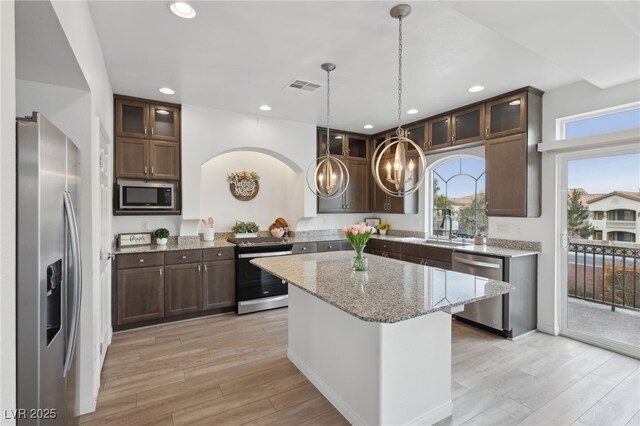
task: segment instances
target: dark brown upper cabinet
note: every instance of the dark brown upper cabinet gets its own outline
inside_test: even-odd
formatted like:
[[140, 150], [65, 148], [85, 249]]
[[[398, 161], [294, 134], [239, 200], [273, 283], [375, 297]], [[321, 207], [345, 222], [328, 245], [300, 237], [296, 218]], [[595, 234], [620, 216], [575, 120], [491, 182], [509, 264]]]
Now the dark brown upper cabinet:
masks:
[[484, 136], [483, 128], [485, 120], [484, 119], [484, 105], [478, 105], [473, 107], [452, 113], [452, 121], [453, 145], [460, 145], [472, 142], [483, 140]]
[[139, 100], [133, 100], [126, 98], [116, 98], [115, 106], [116, 110], [116, 136], [120, 137], [161, 140], [178, 142], [180, 139], [180, 108], [175, 106], [156, 104]]
[[116, 137], [139, 138], [148, 138], [150, 133], [149, 128], [149, 104], [141, 101], [117, 98], [115, 103], [116, 113], [115, 121], [116, 125]]
[[[406, 129], [406, 137], [418, 145], [422, 149], [424, 149], [426, 145], [426, 138], [425, 123], [416, 126], [410, 127]], [[409, 144], [408, 144], [407, 148], [407, 152], [416, 151], [415, 147]]]
[[147, 179], [149, 170], [148, 165], [148, 141], [142, 139], [124, 138], [117, 138], [115, 145], [115, 171], [116, 177], [123, 178], [132, 178]]
[[179, 144], [172, 142], [139, 139], [117, 138], [115, 145], [115, 159], [116, 176], [119, 178], [133, 178], [151, 180], [179, 180], [180, 176], [180, 149]]
[[486, 172], [485, 196], [487, 215], [492, 216], [512, 216], [523, 217], [527, 215], [527, 145], [526, 134], [520, 134], [486, 141], [485, 150]]
[[[345, 165], [349, 173], [349, 183], [345, 192], [340, 196], [330, 199], [318, 198], [317, 213], [337, 213], [366, 212], [370, 211], [369, 172], [369, 137], [361, 135], [345, 133], [337, 130], [330, 133], [330, 153], [340, 159]], [[319, 158], [325, 154], [327, 140], [326, 129], [318, 128], [317, 148]]]
[[452, 142], [452, 136], [451, 115], [446, 115], [428, 120], [428, 140], [427, 147], [429, 151], [451, 146]]
[[497, 138], [526, 132], [527, 128], [527, 92], [523, 92], [485, 103], [485, 110], [486, 120], [485, 135], [486, 139]]
[[180, 177], [180, 149], [179, 145], [173, 142], [167, 142], [163, 141], [151, 140], [149, 143], [149, 169], [148, 179], [167, 180], [178, 180]]
[[[345, 134], [340, 132], [330, 131], [329, 138], [329, 148], [330, 154], [336, 156], [345, 157], [346, 154], [344, 146]], [[326, 154], [327, 142], [327, 134], [326, 129], [318, 129], [318, 156], [322, 156]]]
[[368, 157], [368, 139], [364, 137], [352, 135], [346, 135], [346, 154], [350, 159], [366, 161]]
[[150, 105], [150, 137], [156, 140], [171, 141], [176, 142], [180, 140], [180, 110], [179, 108], [166, 105]]

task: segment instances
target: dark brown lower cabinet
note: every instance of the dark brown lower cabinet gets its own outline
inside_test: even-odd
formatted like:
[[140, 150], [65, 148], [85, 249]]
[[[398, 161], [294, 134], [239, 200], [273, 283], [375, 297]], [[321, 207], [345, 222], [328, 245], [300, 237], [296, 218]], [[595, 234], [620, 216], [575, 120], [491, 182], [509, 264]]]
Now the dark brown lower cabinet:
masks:
[[155, 267], [150, 267], [130, 269], [123, 269], [118, 271], [118, 283], [117, 287], [118, 295], [118, 302], [117, 321], [118, 325], [154, 319], [163, 317], [165, 308], [164, 297], [165, 293], [164, 284], [164, 269], [162, 265]]
[[221, 261], [204, 262], [203, 266], [203, 301], [205, 310], [219, 308], [234, 306], [236, 302], [235, 289], [236, 272], [235, 269], [235, 260], [225, 260]]
[[165, 315], [169, 316], [197, 312], [202, 309], [202, 267], [200, 263], [195, 264], [173, 265], [165, 265]]

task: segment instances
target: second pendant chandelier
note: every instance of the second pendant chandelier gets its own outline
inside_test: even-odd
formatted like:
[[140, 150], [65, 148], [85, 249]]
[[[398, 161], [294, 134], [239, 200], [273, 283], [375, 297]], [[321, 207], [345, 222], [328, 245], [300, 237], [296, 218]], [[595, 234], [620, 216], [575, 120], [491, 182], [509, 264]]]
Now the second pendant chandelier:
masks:
[[[402, 20], [410, 14], [412, 8], [406, 4], [401, 4], [393, 7], [390, 12], [391, 16], [399, 21], [398, 67], [398, 125], [395, 136], [388, 138], [375, 149], [371, 164], [374, 181], [381, 190], [394, 197], [404, 197], [416, 192], [424, 181], [426, 168], [426, 158], [421, 147], [406, 136], [401, 124], [402, 103]], [[409, 155], [409, 151], [417, 153], [417, 155]]]

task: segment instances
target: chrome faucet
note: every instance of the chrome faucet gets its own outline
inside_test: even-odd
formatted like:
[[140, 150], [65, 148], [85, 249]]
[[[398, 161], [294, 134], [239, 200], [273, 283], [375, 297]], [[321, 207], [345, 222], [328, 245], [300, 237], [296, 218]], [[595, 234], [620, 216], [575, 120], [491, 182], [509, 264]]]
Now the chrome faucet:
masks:
[[445, 223], [448, 217], [449, 221], [449, 234], [448, 239], [451, 241], [453, 238], [452, 234], [453, 222], [451, 215], [448, 214], [444, 216], [441, 226], [442, 229], [446, 231]]

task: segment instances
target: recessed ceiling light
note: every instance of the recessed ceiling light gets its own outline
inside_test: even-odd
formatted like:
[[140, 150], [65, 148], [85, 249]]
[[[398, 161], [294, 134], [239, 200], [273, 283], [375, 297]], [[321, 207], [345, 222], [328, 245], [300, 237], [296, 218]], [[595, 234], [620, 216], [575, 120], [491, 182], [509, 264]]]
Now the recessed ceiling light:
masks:
[[155, 113], [162, 115], [167, 115], [170, 113], [167, 110], [159, 109], [155, 111], [157, 112]]
[[177, 16], [182, 18], [189, 19], [196, 17], [196, 11], [188, 3], [184, 2], [173, 2], [169, 4], [170, 11]]
[[518, 99], [510, 102], [509, 101], [509, 105], [514, 106], [520, 105], [521, 103], [522, 102]]
[[163, 87], [158, 90], [161, 92], [161, 93], [171, 95], [175, 94], [175, 91], [172, 89], [167, 87]]
[[419, 111], [416, 109], [410, 109], [405, 112], [410, 115], [417, 114]]
[[371, 124], [366, 124], [362, 127], [364, 127], [364, 129], [372, 129], [374, 126]]
[[473, 85], [475, 86], [471, 86], [468, 90], [468, 92], [474, 93], [483, 91], [485, 88], [484, 86], [480, 85]]
[[344, 138], [340, 135], [338, 135], [334, 137], [336, 138], [334, 139], [342, 139]]
[[265, 111], [270, 111], [272, 108], [270, 106], [266, 105], [263, 105], [259, 107], [260, 110]]

